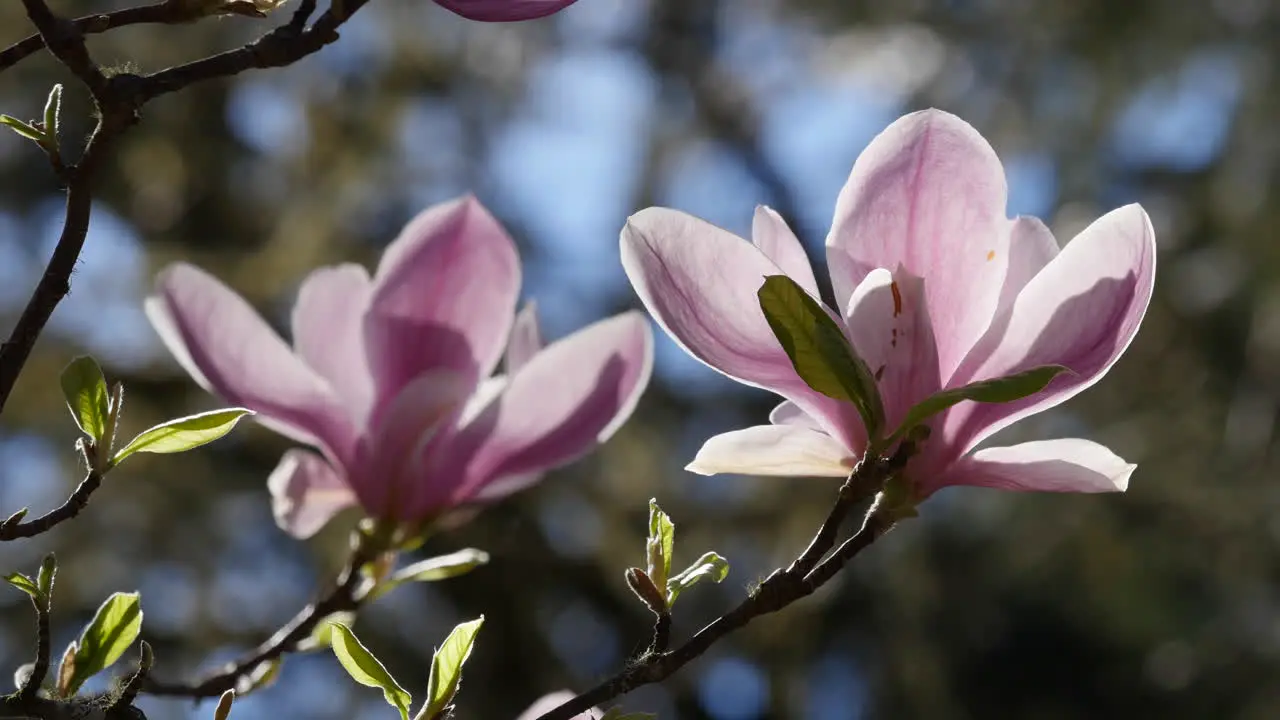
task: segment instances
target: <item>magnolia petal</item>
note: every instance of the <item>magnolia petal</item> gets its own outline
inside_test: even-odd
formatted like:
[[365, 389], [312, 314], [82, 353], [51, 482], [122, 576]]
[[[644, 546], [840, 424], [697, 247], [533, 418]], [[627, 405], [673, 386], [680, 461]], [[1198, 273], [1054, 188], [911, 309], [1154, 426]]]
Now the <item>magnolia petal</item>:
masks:
[[937, 352], [926, 302], [926, 283], [899, 268], [893, 275], [886, 269], [878, 269], [867, 275], [851, 296], [846, 316], [847, 333], [852, 345], [876, 377], [886, 412], [886, 427], [891, 431], [899, 425], [911, 407], [940, 389]]
[[505, 364], [506, 373], [511, 374], [519, 370], [544, 346], [536, 312], [536, 303], [531, 300], [516, 315], [506, 349]]
[[768, 476], [823, 477], [845, 477], [856, 462], [842, 444], [823, 432], [809, 428], [787, 425], [768, 425], [751, 427], [714, 436], [706, 441], [686, 470], [703, 475], [713, 475], [727, 473]]
[[499, 500], [529, 487], [540, 481], [545, 473], [541, 472], [527, 472], [499, 477], [485, 484], [475, 496], [475, 502], [493, 502]]
[[652, 337], [647, 321], [638, 312], [628, 312], [596, 323], [550, 345], [510, 378], [504, 391], [464, 426], [450, 444], [449, 451], [454, 460], [443, 473], [465, 478], [449, 498], [436, 501], [453, 505], [473, 500], [487, 483], [504, 477], [544, 471], [577, 459], [608, 438], [629, 417], [649, 379], [652, 363]]
[[434, 0], [437, 4], [469, 20], [488, 22], [505, 22], [529, 20], [548, 16], [573, 4], [577, 0]]
[[272, 501], [273, 514], [278, 526], [292, 536], [302, 539], [312, 536], [338, 513], [357, 504], [356, 497], [340, 473], [321, 456], [307, 450], [291, 449], [286, 452], [270, 475], [267, 482]]
[[756, 207], [752, 228], [753, 243], [785, 274], [794, 280], [803, 288], [815, 297], [821, 297], [818, 288], [811, 264], [802, 244], [780, 215], [771, 208], [762, 205]]
[[943, 486], [968, 485], [1008, 490], [1091, 493], [1125, 491], [1136, 465], [1128, 463], [1101, 444], [1081, 439], [1057, 439], [1023, 443], [1015, 446], [986, 448], [961, 459], [939, 478], [938, 484], [927, 489], [926, 495]]
[[304, 281], [292, 313], [292, 324], [295, 351], [311, 368], [324, 377], [348, 407], [357, 424], [362, 424], [372, 403], [373, 380], [370, 374], [363, 339], [363, 319], [370, 299], [370, 279], [364, 267], [353, 263], [316, 270]]
[[[925, 278], [928, 309], [934, 323], [941, 375], [947, 378], [990, 323], [995, 312], [1006, 272], [1010, 222], [1005, 215], [1007, 190], [1002, 165], [988, 143], [974, 128], [955, 116], [934, 109], [903, 116], [875, 138], [857, 160], [837, 202], [833, 224], [826, 242], [848, 256], [833, 264], [833, 272], [854, 273], [854, 277], [833, 278], [834, 286], [846, 288], [860, 283], [864, 274], [876, 268], [903, 268], [913, 276]], [[836, 295], [843, 308], [849, 296]]]
[[853, 405], [829, 399], [808, 387], [797, 373], [761, 311], [757, 293], [765, 277], [783, 273], [760, 249], [728, 232], [687, 214], [664, 208], [649, 208], [630, 217], [621, 235], [622, 264], [636, 292], [653, 317], [686, 352], [712, 368], [740, 382], [781, 394], [820, 422], [825, 430], [854, 450], [862, 446], [865, 434]]
[[498, 222], [472, 196], [430, 207], [412, 220], [384, 253], [376, 274], [364, 331], [369, 359], [381, 398], [386, 399], [427, 369], [447, 369], [488, 376], [503, 352], [511, 328], [520, 280], [520, 266], [514, 243]]
[[819, 430], [821, 429], [820, 425], [796, 405], [790, 401], [783, 401], [770, 412], [769, 420], [772, 425], [791, 425]]
[[146, 313], [157, 333], [181, 366], [202, 386], [230, 403], [256, 411], [259, 422], [297, 441], [326, 449], [343, 459], [355, 437], [352, 424], [327, 383], [305, 364], [241, 297], [212, 276], [191, 265], [180, 263], [169, 266], [158, 276], [156, 290], [145, 302]]
[[1156, 260], [1154, 234], [1148, 217], [1139, 205], [1130, 205], [1108, 213], [1080, 233], [1059, 255], [1030, 280], [1006, 313], [998, 318], [949, 385], [956, 386], [976, 380], [1001, 377], [1046, 364], [1062, 364], [1074, 372], [1058, 376], [1045, 390], [1022, 400], [1001, 404], [960, 403], [948, 415], [945, 426], [947, 442], [957, 454], [971, 448], [984, 438], [1022, 418], [1061, 403], [1098, 381], [1122, 354], [1136, 334], [1152, 295]]
[[435, 510], [422, 498], [439, 493], [438, 483], [458, 480], [439, 477], [429, 468], [429, 459], [452, 435], [465, 405], [476, 386], [475, 376], [450, 370], [432, 370], [424, 373], [407, 385], [390, 401], [374, 433], [362, 447], [361, 474], [353, 480], [353, 488], [370, 515], [382, 519], [420, 521]]
[[[537, 700], [515, 720], [536, 720], [543, 715], [573, 699], [577, 694], [567, 690], [562, 690], [545, 695]], [[600, 710], [593, 708], [592, 710], [573, 716], [569, 720], [598, 720], [602, 715]]]
[[1012, 223], [1009, 247], [1009, 262], [998, 305], [997, 315], [1008, 309], [1027, 283], [1057, 256], [1060, 250], [1058, 243], [1047, 226], [1038, 218], [1027, 216], [1020, 216]]

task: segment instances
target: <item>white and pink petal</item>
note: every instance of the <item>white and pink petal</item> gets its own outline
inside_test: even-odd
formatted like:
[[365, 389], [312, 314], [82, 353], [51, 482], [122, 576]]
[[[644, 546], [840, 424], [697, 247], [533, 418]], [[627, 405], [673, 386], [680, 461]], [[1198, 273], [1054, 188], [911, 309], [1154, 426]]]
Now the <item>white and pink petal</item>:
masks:
[[685, 469], [702, 475], [731, 474], [801, 477], [843, 477], [849, 474], [856, 461], [842, 444], [820, 430], [794, 425], [768, 425], [751, 427], [714, 436], [706, 441], [692, 462]]
[[963, 485], [1022, 491], [1092, 493], [1125, 491], [1136, 465], [1127, 462], [1103, 445], [1087, 440], [1073, 438], [1030, 442], [1012, 446], [981, 449], [955, 463], [932, 484], [924, 486], [925, 495], [945, 486]]
[[357, 499], [340, 471], [332, 466], [326, 459], [313, 452], [300, 449], [287, 450], [267, 480], [272, 502], [273, 515], [279, 527], [294, 537], [305, 539], [315, 534], [338, 513], [357, 504]]

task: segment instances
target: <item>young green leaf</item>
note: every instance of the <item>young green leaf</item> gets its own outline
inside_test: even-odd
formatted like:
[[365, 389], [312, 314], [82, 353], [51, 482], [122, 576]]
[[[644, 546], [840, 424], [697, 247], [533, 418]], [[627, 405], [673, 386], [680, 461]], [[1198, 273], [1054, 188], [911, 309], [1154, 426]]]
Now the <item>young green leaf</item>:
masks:
[[109, 391], [102, 371], [94, 359], [88, 356], [81, 356], [73, 360], [62, 372], [60, 381], [65, 400], [72, 415], [80, 429], [96, 444], [100, 443], [106, 434], [109, 405]]
[[55, 148], [58, 146], [58, 135], [61, 101], [63, 86], [56, 83], [52, 88], [45, 105], [43, 117], [45, 135], [50, 145]]
[[1044, 389], [1053, 378], [1062, 373], [1071, 371], [1063, 365], [1043, 365], [1005, 377], [977, 382], [958, 388], [940, 391], [911, 407], [906, 414], [902, 423], [889, 439], [890, 444], [905, 437], [907, 433], [933, 416], [965, 400], [987, 403], [1007, 403], [1027, 397]]
[[646, 546], [648, 558], [647, 574], [655, 586], [662, 587], [670, 575], [671, 562], [674, 550], [674, 525], [667, 514], [661, 510], [655, 499], [650, 499], [649, 533]]
[[433, 656], [428, 685], [428, 697], [419, 713], [415, 716], [415, 720], [434, 720], [443, 716], [445, 711], [451, 704], [460, 686], [462, 668], [469, 656], [474, 645], [475, 637], [484, 621], [483, 615], [475, 620], [457, 625]]
[[232, 408], [202, 413], [168, 421], [142, 432], [112, 457], [112, 465], [117, 464], [135, 452], [161, 453], [179, 453], [195, 448], [220, 438], [232, 430], [241, 418], [254, 412], [241, 408]]
[[361, 644], [352, 631], [345, 625], [333, 624], [331, 639], [334, 652], [340, 662], [354, 680], [364, 686], [382, 689], [387, 703], [399, 710], [402, 720], [408, 720], [411, 695], [403, 689], [375, 656]]
[[434, 582], [459, 576], [489, 562], [489, 553], [473, 548], [467, 548], [456, 552], [423, 560], [409, 565], [397, 571], [388, 578], [374, 586], [367, 600], [376, 599], [406, 582]]
[[143, 616], [138, 593], [118, 593], [109, 597], [99, 608], [91, 621], [84, 629], [78, 641], [71, 677], [67, 684], [65, 695], [73, 696], [87, 679], [110, 666], [129, 648], [140, 633]]
[[43, 145], [47, 142], [45, 133], [30, 124], [8, 115], [0, 114], [0, 125], [7, 126], [24, 137]]
[[667, 602], [668, 606], [672, 605], [681, 592], [705, 579], [718, 583], [724, 580], [729, 571], [729, 564], [726, 559], [714, 552], [707, 552], [686, 569], [670, 579], [667, 584]]
[[834, 399], [851, 402], [859, 413], [873, 441], [878, 439], [885, 417], [882, 400], [874, 377], [864, 361], [858, 356], [842, 330], [820, 305], [793, 280], [783, 275], [768, 276], [758, 292], [759, 303], [767, 321], [801, 379], [814, 390]]
[[4, 580], [14, 587], [37, 599], [41, 597], [40, 589], [35, 581], [31, 578], [21, 573], [16, 572], [5, 576]]
[[45, 599], [46, 603], [49, 602], [57, 570], [57, 565], [55, 555], [51, 552], [44, 559], [37, 577], [37, 586], [41, 594]]

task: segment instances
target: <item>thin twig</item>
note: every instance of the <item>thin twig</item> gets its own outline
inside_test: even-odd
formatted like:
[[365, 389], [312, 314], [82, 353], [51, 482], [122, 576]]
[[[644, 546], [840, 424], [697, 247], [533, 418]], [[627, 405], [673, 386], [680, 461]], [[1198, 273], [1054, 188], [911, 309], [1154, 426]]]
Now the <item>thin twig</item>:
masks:
[[60, 523], [75, 517], [86, 507], [92, 494], [99, 488], [103, 476], [95, 471], [90, 471], [79, 485], [62, 505], [40, 517], [27, 522], [19, 522], [11, 524], [0, 524], [0, 542], [32, 537], [44, 533]]
[[242, 694], [250, 688], [237, 687], [252, 676], [261, 666], [297, 649], [300, 644], [311, 636], [320, 623], [335, 613], [352, 612], [359, 609], [363, 599], [359, 592], [363, 576], [360, 569], [377, 554], [362, 544], [356, 548], [333, 588], [322, 598], [308, 605], [264, 643], [248, 654], [215, 673], [190, 683], [158, 681], [149, 676], [142, 681], [142, 692], [159, 696], [178, 696], [196, 699], [220, 697], [227, 689], [233, 689]]
[[[900, 472], [915, 451], [915, 443], [905, 441], [890, 458], [866, 458], [855, 468], [842, 486], [830, 513], [806, 549], [788, 568], [775, 570], [760, 586], [736, 607], [704, 627], [685, 643], [666, 653], [660, 649], [646, 654], [612, 677], [541, 716], [538, 720], [567, 720], [644, 685], [661, 682], [704, 653], [718, 640], [748, 624], [757, 617], [778, 611], [811, 594], [828, 581], [854, 557], [893, 527], [898, 517], [896, 509], [876, 502], [868, 509], [861, 528], [828, 557], [844, 519], [855, 505], [883, 488], [888, 479]], [[655, 627], [654, 647], [658, 646], [659, 627]]]
[[33, 595], [31, 599], [37, 615], [37, 634], [36, 657], [31, 671], [18, 693], [18, 699], [23, 702], [36, 697], [47, 675], [50, 663], [51, 641], [48, 599], [39, 595]]
[[[95, 34], [130, 25], [143, 24], [176, 24], [190, 22], [204, 16], [198, 10], [199, 6], [195, 3], [161, 2], [153, 4], [129, 8], [116, 11], [83, 16], [72, 21], [76, 29], [82, 34]], [[0, 73], [46, 46], [39, 34], [33, 34], [0, 51]]]

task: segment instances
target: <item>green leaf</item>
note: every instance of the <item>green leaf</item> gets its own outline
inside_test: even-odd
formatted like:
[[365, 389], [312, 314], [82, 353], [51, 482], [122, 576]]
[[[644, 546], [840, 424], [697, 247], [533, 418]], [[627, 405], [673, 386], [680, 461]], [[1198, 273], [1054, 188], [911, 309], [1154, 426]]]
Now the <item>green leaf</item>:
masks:
[[890, 444], [899, 440], [914, 428], [935, 415], [965, 400], [987, 403], [1007, 403], [1027, 397], [1045, 388], [1052, 379], [1062, 373], [1071, 371], [1063, 365], [1044, 365], [1005, 377], [977, 382], [958, 388], [937, 392], [909, 409], [901, 425], [888, 440]]
[[161, 453], [179, 453], [195, 448], [220, 438], [232, 430], [241, 418], [254, 412], [243, 408], [232, 408], [202, 413], [168, 421], [142, 432], [112, 457], [112, 465], [117, 464], [135, 452]]
[[28, 594], [33, 598], [39, 599], [41, 596], [40, 590], [36, 582], [31, 578], [21, 573], [16, 572], [5, 576], [4, 579], [12, 586]]
[[667, 584], [667, 602], [670, 607], [681, 592], [704, 580], [711, 580], [716, 583], [723, 582], [729, 571], [729, 564], [726, 559], [714, 552], [707, 552], [685, 570], [670, 579]]
[[50, 553], [44, 559], [37, 577], [37, 587], [47, 603], [49, 602], [57, 568], [56, 558], [54, 554]]
[[414, 720], [432, 720], [442, 716], [444, 712], [451, 704], [460, 686], [462, 668], [469, 656], [474, 645], [475, 637], [484, 621], [483, 615], [473, 621], [462, 623], [456, 626], [433, 656], [428, 686], [428, 698]]
[[649, 534], [646, 547], [648, 558], [647, 574], [656, 587], [663, 587], [670, 575], [671, 562], [674, 550], [674, 525], [667, 514], [660, 509], [655, 499], [650, 499]]
[[339, 624], [333, 624], [331, 639], [334, 652], [340, 662], [354, 680], [364, 686], [378, 688], [383, 691], [386, 702], [400, 711], [402, 720], [408, 720], [411, 695], [401, 687], [376, 657], [361, 644], [349, 627]]
[[8, 115], [0, 114], [0, 125], [7, 126], [19, 134], [42, 145], [47, 142], [46, 135], [42, 131], [30, 124]]
[[55, 84], [48, 95], [44, 111], [44, 127], [46, 138], [53, 147], [57, 147], [61, 100], [63, 88], [61, 84]]
[[468, 548], [445, 555], [427, 559], [409, 565], [397, 571], [384, 581], [376, 585], [369, 595], [369, 600], [376, 599], [406, 582], [434, 582], [459, 576], [489, 562], [489, 553], [473, 548]]
[[106, 434], [109, 409], [109, 391], [102, 371], [94, 359], [88, 356], [76, 357], [63, 371], [60, 380], [65, 400], [72, 415], [80, 429], [96, 444], [100, 443]]
[[68, 682], [65, 694], [72, 697], [87, 679], [110, 666], [129, 648], [140, 633], [143, 616], [138, 593], [118, 593], [109, 597], [99, 608], [93, 618], [83, 631], [78, 641], [71, 678]]
[[771, 328], [801, 379], [814, 390], [834, 399], [851, 402], [858, 411], [873, 442], [878, 440], [885, 418], [882, 400], [874, 377], [864, 361], [859, 357], [840, 327], [826, 312], [823, 307], [790, 278], [783, 275], [768, 276], [758, 292], [760, 306]]

